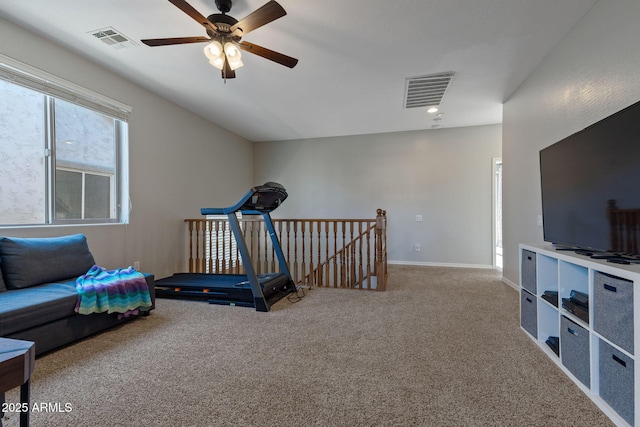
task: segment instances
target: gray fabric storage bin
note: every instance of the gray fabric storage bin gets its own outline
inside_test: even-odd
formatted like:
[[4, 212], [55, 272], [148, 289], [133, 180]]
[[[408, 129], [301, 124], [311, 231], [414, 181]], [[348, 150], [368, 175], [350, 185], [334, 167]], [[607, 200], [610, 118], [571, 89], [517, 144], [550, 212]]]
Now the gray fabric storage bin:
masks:
[[621, 417], [631, 425], [634, 425], [634, 361], [621, 351], [614, 348], [603, 340], [599, 340], [599, 365], [600, 387], [600, 397], [612, 407]]
[[521, 326], [535, 338], [537, 339], [537, 300], [535, 296], [529, 293], [525, 290], [521, 288]]
[[572, 374], [586, 386], [590, 389], [590, 361], [589, 332], [579, 325], [562, 315], [561, 320], [560, 343], [560, 351], [562, 363]]
[[598, 333], [629, 353], [634, 354], [633, 294], [633, 282], [628, 280], [595, 271], [594, 276], [594, 292], [592, 305], [593, 315], [593, 329]]
[[537, 296], [537, 291], [536, 264], [536, 253], [528, 250], [522, 250], [521, 269], [521, 275], [522, 273], [521, 282], [521, 286], [526, 289], [533, 294]]

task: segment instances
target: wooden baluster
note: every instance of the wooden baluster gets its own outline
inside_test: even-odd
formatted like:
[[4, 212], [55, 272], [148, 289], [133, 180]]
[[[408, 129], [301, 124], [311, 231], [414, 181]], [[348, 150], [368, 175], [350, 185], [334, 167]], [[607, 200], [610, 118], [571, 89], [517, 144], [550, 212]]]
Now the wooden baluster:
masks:
[[265, 256], [265, 254], [262, 249], [264, 245], [266, 247], [266, 242], [262, 238], [262, 220], [259, 221], [254, 221], [253, 225], [252, 225], [254, 237], [256, 241], [256, 246], [255, 250], [259, 261], [258, 263], [257, 270], [258, 273], [268, 273], [268, 261]]
[[212, 227], [212, 220], [206, 220], [206, 244], [207, 248], [206, 253], [206, 264], [205, 262], [206, 268], [205, 273], [210, 273], [212, 268], [212, 249], [213, 241], [211, 229]]
[[356, 236], [354, 241], [352, 238], [353, 244], [352, 260], [353, 266], [351, 267], [352, 273], [352, 278], [351, 287], [359, 287], [358, 274], [357, 274], [359, 267], [360, 262], [359, 257], [359, 245], [361, 242], [361, 236], [358, 234], [356, 234], [356, 225], [361, 223], [359, 221], [353, 221], [352, 225], [353, 229], [353, 234]]
[[287, 220], [285, 224], [287, 226], [285, 227], [286, 235], [287, 247], [286, 258], [289, 262], [290, 274], [291, 272], [292, 265], [290, 261], [291, 260], [290, 253], [290, 238], [291, 224], [290, 220]]
[[264, 251], [264, 272], [274, 272], [277, 271], [270, 267], [269, 252], [270, 241], [269, 239], [268, 232], [266, 229], [266, 224], [262, 221], [258, 223], [258, 232], [260, 239], [263, 243]]
[[340, 287], [351, 287], [350, 280], [349, 281], [350, 273], [349, 269], [350, 265], [350, 245], [348, 248], [349, 243], [348, 238], [348, 228], [349, 222], [344, 220], [343, 219], [341, 229], [342, 227], [342, 238], [341, 277], [341, 283]]
[[[241, 257], [240, 248], [237, 244], [237, 254], [236, 259], [237, 261], [235, 265], [235, 274], [242, 274], [242, 270], [245, 262], [247, 262]], [[247, 228], [246, 230], [247, 225], [245, 224], [245, 228], [240, 227], [241, 233], [242, 238], [246, 245], [250, 243], [247, 234]], [[249, 253], [251, 253], [251, 247], [247, 246]], [[236, 240], [236, 244], [238, 243]]]
[[260, 236], [259, 229], [260, 223], [256, 221], [252, 221], [251, 226], [251, 238], [255, 243], [251, 247], [250, 252], [253, 260], [254, 254], [257, 259], [255, 260], [256, 266], [256, 273], [259, 274], [265, 272], [263, 263], [265, 262], [262, 258]]
[[371, 271], [372, 273], [371, 262], [371, 231], [370, 233], [371, 228], [370, 224], [367, 224], [366, 239], [366, 277], [365, 275], [369, 289], [371, 286], [371, 282], [372, 278]]
[[[345, 262], [344, 251], [341, 251], [340, 262], [339, 264], [340, 268], [339, 281], [340, 279], [339, 287], [344, 287], [345, 283]], [[342, 248], [344, 248], [345, 244], [345, 223], [346, 222], [342, 221], [340, 222], [341, 228], [341, 238]]]
[[335, 287], [339, 284], [338, 277], [338, 272], [339, 274], [338, 265], [338, 259], [337, 254], [338, 256], [337, 243], [337, 234], [338, 232], [337, 221], [333, 221], [332, 226], [333, 224], [333, 230], [334, 237], [333, 239], [334, 247], [333, 274], [333, 287]]
[[191, 220], [184, 220], [186, 221], [188, 225], [189, 237], [189, 253], [188, 266], [188, 270], [190, 273], [194, 272], [193, 263], [193, 221]]
[[231, 228], [230, 224], [227, 219], [225, 222], [225, 231], [226, 235], [225, 239], [229, 241], [229, 250], [224, 252], [225, 262], [226, 274], [230, 274], [234, 273], [234, 263], [237, 258], [236, 241]]
[[362, 228], [363, 224], [360, 220], [358, 223], [358, 234], [359, 238], [358, 249], [358, 257], [357, 275], [360, 283], [360, 287], [362, 287], [363, 282], [363, 243], [362, 236], [363, 232]]
[[225, 263], [225, 254], [224, 250], [225, 246], [224, 242], [225, 240], [225, 235], [226, 221], [217, 221], [217, 236], [218, 240], [217, 249], [217, 273], [223, 274], [225, 269], [224, 265]]
[[[240, 229], [243, 230], [243, 238], [247, 247], [250, 257], [251, 261], [254, 265], [254, 270], [258, 275], [259, 271], [259, 257], [255, 254], [253, 230], [253, 221], [244, 219], [241, 223], [245, 227]], [[245, 261], [244, 260], [240, 268], [243, 269]]]
[[305, 241], [307, 237], [306, 234], [306, 221], [302, 220], [300, 224], [301, 226], [301, 271], [300, 275], [296, 277], [296, 283], [305, 276], [306, 272], [306, 261], [307, 255], [305, 251]]
[[221, 242], [220, 235], [220, 221], [216, 220], [215, 221], [214, 225], [215, 231], [215, 268], [214, 273], [218, 273], [222, 270], [220, 268], [220, 240]]
[[343, 253], [344, 253], [343, 262], [343, 283], [342, 287], [350, 288], [352, 285], [350, 278], [351, 275], [350, 270], [352, 261], [351, 256], [351, 246], [352, 239], [348, 238], [351, 228], [352, 230], [352, 225], [350, 221], [343, 221], [342, 225], [343, 231], [343, 242], [342, 247], [344, 248]]
[[298, 244], [297, 240], [298, 234], [298, 223], [295, 219], [290, 223], [292, 224], [293, 234], [293, 271], [291, 271], [294, 278], [298, 277], [298, 271], [299, 267], [298, 260]]
[[240, 251], [238, 246], [238, 242], [233, 233], [233, 229], [229, 223], [229, 232], [234, 243], [234, 255], [231, 259], [232, 263], [231, 264], [231, 274], [239, 274], [239, 263], [243, 262], [240, 255]]
[[[239, 245], [237, 245], [237, 249], [238, 253], [237, 258], [238, 262], [236, 264], [236, 274], [244, 274], [244, 263], [252, 262], [252, 260], [246, 260], [242, 259], [240, 252]], [[247, 226], [245, 225], [244, 231], [241, 227], [242, 235], [242, 239], [244, 240], [245, 244], [250, 243], [250, 238], [247, 237]], [[249, 246], [248, 250], [251, 255], [253, 249]]]
[[209, 267], [208, 262], [209, 264], [208, 247], [209, 249], [208, 226], [208, 221], [205, 219], [201, 220], [203, 232], [203, 240], [202, 244], [203, 250], [203, 272], [206, 272]]
[[226, 274], [230, 274], [233, 273], [234, 264], [234, 258], [236, 253], [235, 240], [229, 222], [225, 220], [225, 232], [226, 236], [225, 239], [229, 241], [228, 250], [224, 252], [225, 263], [224, 261]]
[[226, 235], [225, 240], [229, 240], [228, 249], [224, 254], [225, 262], [225, 274], [231, 274], [233, 273], [235, 254], [237, 254], [235, 243], [235, 238], [232, 231], [230, 224], [227, 219], [225, 222], [225, 233]]
[[201, 225], [200, 221], [196, 221], [196, 231], [195, 229], [196, 237], [196, 268], [196, 272], [198, 273], [202, 272], [200, 270], [200, 230]]
[[[354, 241], [352, 245], [351, 244], [350, 255], [351, 259], [350, 264], [350, 284], [349, 282], [350, 287], [357, 287], [356, 276], [356, 263], [357, 265], [356, 254], [357, 254], [356, 247], [357, 243]], [[353, 223], [352, 226], [354, 225]]]
[[[322, 261], [321, 252], [321, 232], [322, 224], [320, 220], [316, 221], [317, 239], [317, 261], [318, 263], [316, 268], [317, 268], [321, 265]], [[319, 275], [314, 278], [315, 282], [313, 284], [317, 286], [322, 286], [322, 283], [320, 279], [321, 275]]]
[[309, 273], [307, 283], [310, 287], [313, 282], [311, 275], [315, 268], [314, 263], [314, 247], [313, 243], [314, 233], [314, 221], [309, 219]]

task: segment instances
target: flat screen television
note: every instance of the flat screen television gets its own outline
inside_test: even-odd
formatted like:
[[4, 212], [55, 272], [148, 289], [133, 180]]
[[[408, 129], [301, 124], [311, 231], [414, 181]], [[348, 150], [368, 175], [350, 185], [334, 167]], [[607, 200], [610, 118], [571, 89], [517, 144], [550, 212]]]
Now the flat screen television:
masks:
[[624, 259], [640, 259], [640, 101], [540, 151], [540, 163], [544, 240], [560, 247], [575, 248], [598, 254], [620, 256]]

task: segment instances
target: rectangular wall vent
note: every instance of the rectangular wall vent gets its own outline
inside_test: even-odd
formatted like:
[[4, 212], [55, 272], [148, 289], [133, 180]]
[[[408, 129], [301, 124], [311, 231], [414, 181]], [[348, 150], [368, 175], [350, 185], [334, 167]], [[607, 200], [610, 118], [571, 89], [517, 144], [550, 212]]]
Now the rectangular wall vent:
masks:
[[405, 108], [412, 108], [430, 106], [438, 106], [441, 102], [446, 90], [456, 72], [443, 72], [434, 74], [406, 79]]
[[95, 30], [88, 33], [101, 41], [107, 45], [112, 47], [118, 49], [136, 46], [138, 45], [137, 43], [125, 36], [123, 34], [112, 27], [102, 28], [104, 29]]

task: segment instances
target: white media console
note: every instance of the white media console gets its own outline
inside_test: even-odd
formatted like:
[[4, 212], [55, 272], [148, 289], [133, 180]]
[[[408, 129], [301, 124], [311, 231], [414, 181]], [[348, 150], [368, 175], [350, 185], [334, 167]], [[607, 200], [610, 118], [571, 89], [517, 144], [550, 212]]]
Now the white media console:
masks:
[[[635, 369], [635, 358], [640, 352], [640, 265], [626, 265], [616, 264], [567, 251], [559, 251], [550, 245], [530, 245], [520, 244], [521, 326], [547, 355], [553, 360], [614, 423], [621, 426], [640, 426], [640, 369]], [[563, 299], [569, 299], [572, 291], [588, 295], [588, 313], [583, 312], [582, 316], [563, 308]], [[559, 355], [546, 343], [551, 336], [559, 339]], [[542, 297], [557, 291], [557, 307], [552, 298]]]

